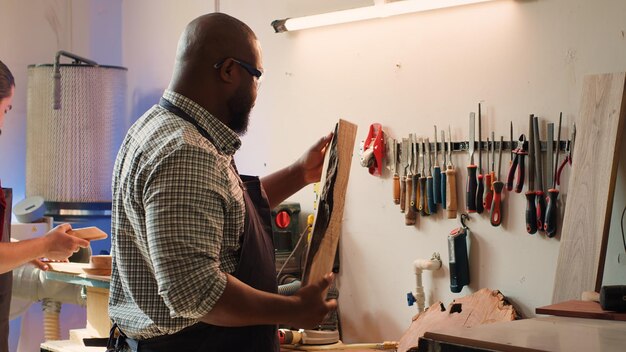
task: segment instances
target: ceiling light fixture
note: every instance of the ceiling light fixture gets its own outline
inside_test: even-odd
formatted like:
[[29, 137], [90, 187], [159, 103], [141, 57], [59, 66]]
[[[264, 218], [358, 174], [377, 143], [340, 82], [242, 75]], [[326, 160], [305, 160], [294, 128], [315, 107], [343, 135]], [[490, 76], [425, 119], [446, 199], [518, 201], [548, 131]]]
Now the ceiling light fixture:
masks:
[[397, 15], [418, 12], [470, 4], [485, 2], [494, 0], [412, 0], [392, 1], [392, 2], [377, 0], [374, 5], [370, 6], [321, 14], [302, 17], [274, 20], [271, 24], [276, 33], [291, 31], [324, 26], [392, 16]]

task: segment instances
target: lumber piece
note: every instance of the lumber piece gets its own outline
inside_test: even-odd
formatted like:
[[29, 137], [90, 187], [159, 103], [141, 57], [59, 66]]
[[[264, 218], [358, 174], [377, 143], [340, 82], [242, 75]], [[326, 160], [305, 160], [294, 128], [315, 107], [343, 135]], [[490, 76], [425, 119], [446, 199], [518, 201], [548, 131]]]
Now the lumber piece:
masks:
[[412, 323], [399, 341], [398, 350], [400, 352], [417, 350], [419, 338], [423, 336], [426, 331], [435, 330], [452, 327], [470, 327], [485, 324], [515, 320], [518, 316], [514, 307], [508, 302], [500, 291], [484, 288], [468, 296], [457, 299], [450, 303], [447, 308], [440, 301], [433, 304], [424, 312], [417, 314], [413, 319]]

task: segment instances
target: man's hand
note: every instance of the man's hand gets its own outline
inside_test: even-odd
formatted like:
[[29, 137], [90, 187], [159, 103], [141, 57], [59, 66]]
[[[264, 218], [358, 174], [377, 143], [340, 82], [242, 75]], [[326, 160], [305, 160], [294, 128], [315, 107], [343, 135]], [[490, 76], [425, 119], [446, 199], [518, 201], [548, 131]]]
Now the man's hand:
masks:
[[296, 163], [300, 170], [303, 181], [307, 184], [320, 181], [325, 154], [332, 139], [333, 133], [331, 133], [321, 138], [300, 157]]
[[296, 304], [299, 309], [292, 316], [293, 321], [289, 322], [292, 325], [299, 328], [313, 328], [321, 323], [326, 315], [337, 307], [337, 301], [334, 299], [326, 301], [325, 293], [327, 289], [331, 284], [335, 276], [331, 273], [324, 276], [319, 282], [310, 284], [301, 288], [293, 297], [297, 302]]
[[67, 231], [71, 230], [71, 226], [68, 224], [61, 224], [50, 231], [42, 238], [45, 242], [45, 252], [44, 257], [54, 260], [65, 260], [81, 248], [85, 248], [89, 246], [89, 241], [67, 234]]

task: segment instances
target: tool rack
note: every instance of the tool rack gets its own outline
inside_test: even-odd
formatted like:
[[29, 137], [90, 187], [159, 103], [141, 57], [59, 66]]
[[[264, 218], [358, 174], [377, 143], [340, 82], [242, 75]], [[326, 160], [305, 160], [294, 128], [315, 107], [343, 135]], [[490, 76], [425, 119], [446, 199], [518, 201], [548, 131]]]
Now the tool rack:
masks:
[[[452, 148], [452, 152], [469, 152], [470, 141], [461, 141], [459, 142], [451, 142]], [[448, 142], [437, 142], [438, 143], [430, 142], [429, 146], [433, 152], [436, 146], [438, 152], [447, 152], [448, 150], [447, 146]], [[504, 141], [502, 151], [510, 151], [515, 149], [518, 145], [519, 141]], [[475, 142], [475, 152], [482, 151], [488, 151], [488, 145], [486, 141], [481, 142], [483, 143]], [[566, 152], [567, 144], [571, 141], [567, 140], [562, 140], [560, 143], [559, 148], [562, 152]], [[548, 142], [541, 141], [541, 151], [546, 152], [547, 150]], [[490, 141], [489, 144], [493, 145], [497, 151], [501, 143], [498, 141], [494, 142]], [[528, 141], [524, 141], [524, 149], [528, 150], [529, 146]], [[556, 151], [557, 141], [553, 142], [554, 151]], [[396, 142], [399, 151], [401, 143]], [[442, 143], [444, 144], [444, 148], [440, 147]]]

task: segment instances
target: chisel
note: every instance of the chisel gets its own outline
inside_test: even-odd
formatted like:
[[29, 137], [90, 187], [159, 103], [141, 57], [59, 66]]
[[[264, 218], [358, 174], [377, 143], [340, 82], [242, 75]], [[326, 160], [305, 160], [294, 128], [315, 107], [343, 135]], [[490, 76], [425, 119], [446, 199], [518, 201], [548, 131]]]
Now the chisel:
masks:
[[537, 230], [537, 214], [535, 202], [536, 192], [534, 186], [535, 170], [535, 164], [534, 160], [535, 154], [534, 142], [535, 140], [533, 124], [533, 119], [534, 115], [531, 114], [529, 120], [529, 139], [528, 144], [529, 148], [528, 155], [528, 189], [525, 194], [527, 201], [526, 213], [525, 215], [527, 232], [530, 234], [535, 234]]
[[543, 179], [542, 167], [541, 146], [541, 141], [539, 129], [539, 121], [537, 115], [533, 119], [533, 125], [535, 141], [534, 143], [535, 145], [535, 158], [537, 183], [536, 194], [537, 230], [544, 232], [544, 223], [546, 208], [546, 200], [544, 196]]
[[406, 178], [406, 187], [405, 185], [406, 193], [406, 202], [405, 207], [406, 211], [405, 220], [405, 225], [409, 226], [415, 224], [416, 220], [416, 214], [411, 204], [413, 186], [412, 188], [414, 165], [413, 145], [414, 135], [409, 133], [408, 160], [409, 158], [408, 167], [408, 172]]
[[448, 140], [448, 164], [446, 167], [446, 201], [447, 219], [456, 219], [457, 215], [457, 204], [456, 181], [456, 173], [455, 168], [453, 164], [451, 156], [452, 150], [452, 143], [451, 138], [450, 127], [449, 125]]
[[428, 208], [427, 212], [430, 214], [436, 213], [437, 209], [436, 204], [434, 198], [434, 193], [432, 169], [432, 162], [430, 154], [430, 145], [428, 137], [426, 140], [426, 151], [428, 159], [428, 165], [427, 188], [427, 200]]
[[504, 183], [500, 180], [500, 176], [502, 163], [503, 135], [500, 139], [499, 153], [498, 172], [495, 176], [497, 177], [493, 182], [493, 189], [494, 193], [493, 200], [491, 206], [491, 212], [490, 221], [493, 226], [500, 226], [502, 218], [501, 197], [502, 191], [504, 187]]
[[419, 180], [420, 176], [419, 169], [419, 144], [417, 143], [417, 139], [414, 134], [412, 142], [412, 153], [414, 160], [414, 169], [412, 183], [411, 201], [410, 203], [413, 211], [417, 212], [419, 211], [418, 207], [419, 195]]
[[482, 162], [482, 125], [481, 102], [478, 105], [478, 161], [479, 159], [477, 182], [477, 190], [475, 203], [476, 207], [476, 212], [480, 214], [484, 211], [483, 199], [484, 189], [483, 175]]
[[398, 147], [396, 139], [391, 139], [391, 154], [392, 158], [391, 163], [393, 178], [393, 187], [392, 185], [393, 193], [393, 200], [395, 204], [400, 204], [400, 178], [397, 171], [398, 155]]
[[[548, 194], [545, 220], [544, 227], [548, 237], [553, 237], [556, 235], [557, 227], [557, 217], [558, 213], [557, 206], [557, 200], [559, 192], [556, 181], [557, 175], [557, 169], [559, 162], [561, 135], [562, 112], [560, 113], [557, 137], [557, 142], [556, 147], [557, 147], [552, 179], [552, 188], [548, 190]], [[550, 165], [551, 169], [553, 166]]]
[[476, 175], [477, 169], [477, 165], [474, 164], [475, 136], [475, 113], [471, 111], [470, 115], [469, 138], [469, 150], [470, 162], [467, 167], [468, 177], [466, 185], [466, 201], [467, 211], [470, 213], [476, 213], [476, 202], [477, 180]]
[[[434, 129], [435, 134], [434, 153], [433, 179], [433, 186], [434, 204], [442, 204], [441, 203], [441, 171], [440, 167], [438, 163], [438, 148], [437, 131], [437, 127], [435, 124]], [[437, 210], [435, 205], [434, 212]]]
[[402, 138], [401, 149], [401, 168], [403, 173], [400, 179], [400, 207], [401, 213], [405, 213], [406, 192], [405, 185], [406, 187], [407, 162], [408, 146], [408, 142], [407, 138]]
[[445, 136], [445, 131], [441, 131], [442, 146], [443, 162], [441, 172], [441, 180], [440, 184], [441, 188], [441, 199], [442, 209], [446, 209], [446, 172], [447, 158]]
[[430, 215], [428, 210], [427, 197], [426, 183], [427, 177], [426, 179], [425, 162], [425, 146], [423, 140], [424, 139], [420, 139], [421, 148], [420, 155], [422, 158], [422, 170], [421, 175], [419, 179], [419, 189], [420, 187], [419, 196], [419, 211], [422, 216], [426, 216]]

